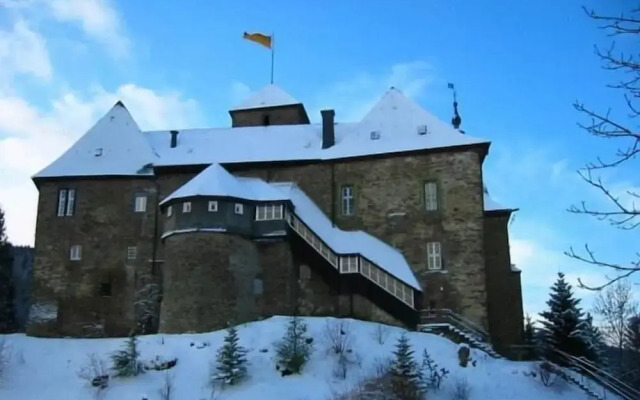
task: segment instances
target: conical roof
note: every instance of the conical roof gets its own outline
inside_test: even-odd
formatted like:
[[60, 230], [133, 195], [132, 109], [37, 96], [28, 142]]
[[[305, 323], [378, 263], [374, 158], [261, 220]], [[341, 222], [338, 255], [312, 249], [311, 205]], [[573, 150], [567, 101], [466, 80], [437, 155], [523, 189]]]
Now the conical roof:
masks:
[[157, 158], [134, 120], [124, 105], [119, 100], [107, 113], [61, 156], [37, 174], [33, 178], [69, 176], [112, 175], [145, 175], [153, 173], [145, 167]]
[[301, 103], [275, 84], [269, 84], [252, 94], [244, 101], [231, 109], [232, 111], [237, 110], [272, 107], [299, 104]]

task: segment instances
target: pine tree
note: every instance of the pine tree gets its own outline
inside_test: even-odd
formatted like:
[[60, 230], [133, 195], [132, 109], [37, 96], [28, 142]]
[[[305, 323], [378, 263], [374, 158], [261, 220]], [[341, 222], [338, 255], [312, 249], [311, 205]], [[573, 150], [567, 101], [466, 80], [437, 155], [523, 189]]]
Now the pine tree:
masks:
[[528, 351], [528, 357], [532, 359], [536, 358], [538, 353], [537, 348], [539, 344], [537, 338], [537, 332], [531, 317], [528, 313], [525, 317], [524, 330], [524, 344], [531, 347]]
[[552, 287], [549, 300], [547, 302], [549, 309], [540, 314], [543, 319], [541, 322], [543, 327], [542, 332], [543, 345], [546, 356], [552, 360], [558, 360], [554, 354], [554, 350], [559, 350], [575, 356], [586, 356], [588, 347], [585, 339], [588, 335], [585, 330], [585, 322], [581, 308], [579, 306], [580, 300], [575, 298], [573, 294], [571, 285], [566, 282], [563, 273], [558, 273], [558, 278]]
[[606, 365], [605, 344], [603, 335], [599, 328], [593, 325], [593, 316], [588, 312], [585, 319], [585, 340], [587, 347], [585, 356], [590, 360], [602, 367]]
[[417, 363], [414, 358], [414, 351], [412, 346], [404, 331], [396, 343], [396, 348], [393, 353], [395, 357], [391, 367], [391, 372], [393, 376], [392, 384], [394, 393], [399, 399], [407, 400], [418, 399], [426, 388], [422, 378], [422, 375]]
[[417, 369], [417, 364], [414, 358], [414, 351], [410, 342], [405, 333], [403, 331], [396, 344], [396, 349], [393, 353], [395, 357], [392, 366], [392, 371], [395, 376], [408, 377], [415, 377]]
[[288, 325], [287, 331], [284, 337], [276, 346], [276, 351], [279, 363], [283, 367], [292, 373], [299, 374], [306, 363], [309, 359], [313, 350], [313, 338], [306, 336], [307, 331], [307, 327], [303, 320], [296, 316], [290, 318]]
[[217, 357], [217, 364], [216, 368], [217, 372], [213, 377], [214, 380], [222, 380], [224, 383], [232, 385], [245, 377], [247, 373], [246, 365], [247, 361], [246, 356], [247, 352], [245, 348], [240, 346], [238, 334], [236, 327], [230, 327], [225, 337], [223, 346], [218, 350]]
[[14, 291], [14, 287], [12, 267], [13, 262], [12, 247], [7, 238], [5, 222], [4, 212], [0, 207], [0, 333], [9, 333], [15, 331]]
[[144, 372], [143, 366], [139, 359], [140, 354], [137, 349], [137, 344], [138, 344], [136, 336], [131, 336], [122, 348], [111, 355], [112, 363], [112, 368], [118, 377], [129, 377], [136, 376]]
[[633, 350], [640, 353], [640, 314], [639, 314], [632, 317], [628, 320], [627, 327], [625, 334], [625, 348]]

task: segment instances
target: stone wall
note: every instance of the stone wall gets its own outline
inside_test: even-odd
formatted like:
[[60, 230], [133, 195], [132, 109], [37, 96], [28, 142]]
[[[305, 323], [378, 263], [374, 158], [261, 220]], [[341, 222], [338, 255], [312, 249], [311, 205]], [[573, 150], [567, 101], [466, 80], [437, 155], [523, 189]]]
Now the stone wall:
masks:
[[[332, 217], [341, 229], [362, 229], [401, 250], [407, 259], [424, 288], [424, 304], [415, 307], [450, 308], [484, 327], [488, 325], [485, 275], [484, 270], [482, 182], [480, 154], [473, 150], [394, 157], [360, 159], [262, 169], [245, 169], [233, 171], [238, 175], [259, 177], [274, 182], [293, 181], [311, 197], [327, 216]], [[444, 270], [435, 272], [427, 270], [426, 241], [440, 241], [442, 247]], [[340, 206], [340, 187], [344, 184], [353, 184], [355, 193], [355, 216], [342, 216]], [[426, 212], [424, 202], [424, 185], [426, 181], [438, 181], [440, 211]]]
[[[133, 306], [138, 277], [151, 274], [154, 227], [156, 189], [152, 179], [114, 179], [81, 179], [45, 182], [40, 183], [35, 246], [35, 254], [30, 316], [26, 331], [31, 335], [115, 336], [128, 334], [137, 324]], [[75, 211], [73, 216], [57, 217], [58, 192], [59, 188], [76, 189]], [[134, 193], [146, 193], [148, 197], [147, 211], [143, 213], [134, 213]], [[82, 260], [70, 261], [70, 249], [72, 245], [82, 245]], [[127, 260], [127, 248], [131, 246], [137, 246], [137, 256], [135, 260]], [[110, 285], [111, 296], [101, 296], [101, 285]]]
[[266, 108], [259, 108], [233, 111], [231, 114], [232, 122], [232, 127], [263, 126], [268, 118], [268, 125], [281, 125], [304, 124], [308, 124], [309, 120], [303, 106], [301, 104]]
[[485, 239], [486, 271], [488, 293], [489, 331], [497, 351], [506, 353], [508, 345], [521, 344], [523, 339], [523, 311], [520, 272], [512, 271], [509, 249], [508, 224], [509, 213], [493, 213], [485, 217]]

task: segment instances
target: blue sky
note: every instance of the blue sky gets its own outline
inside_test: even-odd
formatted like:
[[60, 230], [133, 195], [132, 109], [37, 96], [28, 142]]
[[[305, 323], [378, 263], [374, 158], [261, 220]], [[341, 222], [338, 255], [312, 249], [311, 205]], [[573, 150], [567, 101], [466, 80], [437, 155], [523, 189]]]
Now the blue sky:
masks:
[[[335, 107], [337, 120], [357, 120], [391, 84], [398, 87], [443, 120], [451, 118], [451, 95], [446, 82], [454, 82], [458, 90], [464, 129], [470, 135], [489, 138], [493, 142], [484, 172], [492, 196], [504, 204], [520, 208], [510, 227], [513, 260], [522, 271], [526, 312], [539, 313], [557, 271], [565, 271], [572, 282], [580, 275], [589, 283], [600, 283], [604, 272], [572, 261], [562, 254], [571, 245], [579, 247], [588, 241], [601, 256], [626, 264], [637, 250], [638, 232], [622, 232], [603, 223], [565, 212], [570, 205], [581, 200], [604, 207], [608, 204], [576, 176], [576, 170], [597, 154], [613, 155], [615, 144], [591, 138], [575, 124], [584, 118], [571, 107], [577, 99], [599, 110], [622, 106], [620, 94], [605, 85], [618, 79], [614, 73], [602, 70], [593, 50], [594, 44], [608, 45], [610, 39], [580, 9], [582, 4], [604, 12], [619, 13], [624, 2], [571, 1], [497, 2], [374, 0], [366, 2], [220, 1], [192, 1], [156, 0], [150, 8], [147, 2], [82, 0], [0, 0], [0, 205], [7, 210], [9, 239], [18, 244], [33, 243], [37, 192], [28, 178], [61, 153], [119, 98], [123, 100], [143, 129], [229, 125], [228, 108], [269, 81], [270, 54], [264, 47], [241, 39], [243, 31], [275, 32], [275, 82], [304, 103], [317, 121], [320, 107]], [[619, 193], [640, 186], [629, 165], [604, 176]], [[637, 53], [639, 44], [622, 39], [618, 45]], [[588, 306], [590, 294], [579, 290]]]

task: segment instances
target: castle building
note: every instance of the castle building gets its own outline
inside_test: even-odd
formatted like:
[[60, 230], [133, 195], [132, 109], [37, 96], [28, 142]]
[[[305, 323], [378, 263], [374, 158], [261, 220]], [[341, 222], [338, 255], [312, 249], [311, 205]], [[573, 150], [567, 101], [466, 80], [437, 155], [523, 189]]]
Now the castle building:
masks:
[[321, 110], [321, 123], [312, 125], [304, 105], [276, 86], [270, 84], [230, 111], [231, 127], [143, 132], [120, 101], [56, 161], [32, 177], [39, 191], [32, 298], [27, 333], [36, 336], [124, 336], [135, 330], [143, 332], [204, 332], [273, 315], [347, 316], [417, 328], [425, 314], [439, 311], [486, 331], [497, 349], [522, 342], [522, 308], [520, 274], [510, 261], [507, 225], [513, 210], [493, 202], [484, 186], [482, 167], [491, 142], [470, 136], [452, 126], [436, 118], [397, 89], [390, 88], [360, 122], [336, 122], [334, 110]]

